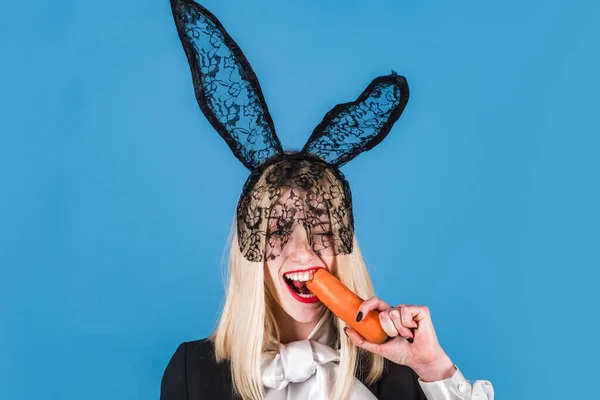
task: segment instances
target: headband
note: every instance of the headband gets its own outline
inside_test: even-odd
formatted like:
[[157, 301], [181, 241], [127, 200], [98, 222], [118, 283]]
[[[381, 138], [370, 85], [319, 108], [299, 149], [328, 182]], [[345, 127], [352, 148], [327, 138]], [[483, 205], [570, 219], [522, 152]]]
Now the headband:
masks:
[[312, 248], [318, 254], [351, 254], [354, 229], [350, 187], [339, 168], [363, 152], [371, 149], [385, 138], [404, 110], [409, 97], [409, 89], [405, 78], [395, 73], [375, 78], [355, 101], [337, 105], [324, 116], [300, 151], [284, 151], [276, 132], [256, 75], [242, 51], [215, 16], [202, 6], [190, 0], [170, 0], [178, 33], [190, 66], [195, 94], [200, 108], [217, 133], [225, 140], [235, 157], [251, 171], [245, 184], [237, 206], [237, 229], [240, 251], [247, 260], [255, 262], [276, 258], [282, 251], [296, 223], [303, 225]]

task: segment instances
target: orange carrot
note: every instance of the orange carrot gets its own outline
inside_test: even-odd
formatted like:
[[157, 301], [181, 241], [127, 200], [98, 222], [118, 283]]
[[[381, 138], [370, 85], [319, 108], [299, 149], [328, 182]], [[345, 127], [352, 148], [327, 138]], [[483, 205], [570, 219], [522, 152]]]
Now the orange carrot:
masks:
[[349, 289], [330, 273], [324, 269], [319, 269], [314, 274], [313, 279], [306, 282], [307, 288], [338, 317], [364, 337], [368, 341], [374, 343], [383, 343], [388, 337], [382, 328], [379, 319], [379, 311], [373, 310], [363, 317], [360, 322], [356, 322], [356, 317], [360, 306], [364, 300], [359, 297]]

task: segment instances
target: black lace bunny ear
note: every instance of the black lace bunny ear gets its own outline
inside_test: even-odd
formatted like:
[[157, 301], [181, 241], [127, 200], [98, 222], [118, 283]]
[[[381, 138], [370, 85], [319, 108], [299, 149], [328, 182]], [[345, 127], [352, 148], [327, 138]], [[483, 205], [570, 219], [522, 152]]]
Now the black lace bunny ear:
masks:
[[195, 94], [201, 109], [214, 128], [225, 140], [237, 158], [252, 171], [270, 157], [284, 153], [281, 144], [276, 134], [273, 123], [256, 76], [245, 56], [214, 15], [198, 4], [190, 0], [171, 0], [172, 10], [178, 33], [186, 53], [192, 74]]
[[356, 101], [337, 105], [326, 114], [322, 122], [317, 126], [308, 140], [302, 151], [306, 153], [312, 153], [324, 159], [331, 164], [339, 167], [351, 160], [361, 153], [372, 148], [381, 142], [389, 132], [402, 113], [407, 103], [409, 96], [408, 85], [404, 77], [392, 73], [391, 75], [383, 76], [374, 79]]

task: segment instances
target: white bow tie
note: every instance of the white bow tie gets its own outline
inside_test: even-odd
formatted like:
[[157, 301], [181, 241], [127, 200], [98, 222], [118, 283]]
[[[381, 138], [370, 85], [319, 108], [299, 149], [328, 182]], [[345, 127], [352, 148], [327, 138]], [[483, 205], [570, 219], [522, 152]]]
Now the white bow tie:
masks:
[[[308, 339], [280, 345], [280, 352], [263, 352], [261, 361], [262, 381], [266, 389], [266, 400], [330, 400], [330, 395], [337, 376], [339, 356], [339, 352], [324, 344], [311, 339], [322, 324], [322, 319]], [[350, 396], [350, 400], [376, 400], [376, 397], [356, 377]]]

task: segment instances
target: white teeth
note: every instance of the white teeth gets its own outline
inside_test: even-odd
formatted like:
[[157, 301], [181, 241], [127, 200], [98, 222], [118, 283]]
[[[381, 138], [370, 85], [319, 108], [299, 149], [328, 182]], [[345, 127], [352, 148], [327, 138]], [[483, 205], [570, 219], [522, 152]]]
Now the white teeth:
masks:
[[316, 296], [313, 294], [297, 294], [301, 297], [306, 298], [311, 298]]
[[298, 272], [285, 274], [284, 276], [289, 279], [296, 281], [303, 281], [303, 282], [307, 281], [312, 278], [314, 271], [305, 271], [303, 272]]

